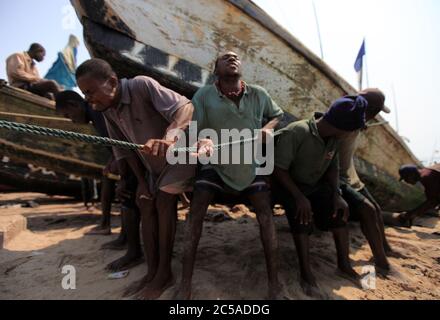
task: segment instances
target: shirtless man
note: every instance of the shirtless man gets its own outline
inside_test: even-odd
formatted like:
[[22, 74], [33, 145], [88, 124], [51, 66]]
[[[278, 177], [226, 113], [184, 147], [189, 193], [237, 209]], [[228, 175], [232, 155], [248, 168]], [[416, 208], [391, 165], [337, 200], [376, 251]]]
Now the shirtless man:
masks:
[[426, 200], [416, 208], [400, 215], [399, 219], [403, 226], [411, 227], [415, 218], [422, 216], [428, 211], [434, 209], [440, 205], [440, 164], [437, 164], [430, 167], [421, 169], [414, 165], [410, 165], [402, 166], [399, 171], [402, 180], [409, 184], [414, 185], [419, 182], [423, 185], [425, 192]]

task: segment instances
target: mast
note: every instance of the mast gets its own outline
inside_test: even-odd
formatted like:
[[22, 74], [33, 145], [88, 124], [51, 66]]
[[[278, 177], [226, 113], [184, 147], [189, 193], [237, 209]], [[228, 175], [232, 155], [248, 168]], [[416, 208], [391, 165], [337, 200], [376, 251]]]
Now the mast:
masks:
[[321, 59], [324, 60], [324, 55], [322, 41], [321, 33], [320, 28], [319, 20], [317, 12], [316, 5], [314, 0], [312, 0], [312, 3], [314, 11], [315, 19], [317, 27], [318, 36], [319, 42], [320, 47]]

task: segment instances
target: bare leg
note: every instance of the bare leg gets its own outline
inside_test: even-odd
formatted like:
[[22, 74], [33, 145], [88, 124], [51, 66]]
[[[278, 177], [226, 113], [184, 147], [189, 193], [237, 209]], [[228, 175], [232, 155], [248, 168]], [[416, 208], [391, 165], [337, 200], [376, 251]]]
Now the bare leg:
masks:
[[182, 210], [190, 207], [190, 202], [188, 198], [184, 192], [183, 194], [179, 195], [179, 198], [182, 204], [182, 207], [179, 208], [179, 210]]
[[88, 211], [89, 209], [89, 203], [91, 199], [92, 198], [90, 188], [91, 190], [90, 183], [90, 179], [84, 178], [82, 178], [81, 181], [81, 188], [82, 198], [84, 205], [84, 206]]
[[385, 226], [381, 208], [376, 208], [375, 212], [377, 217], [377, 222], [382, 239], [384, 249], [387, 256], [394, 256], [395, 252], [388, 242], [385, 232]]
[[135, 214], [129, 211], [134, 210], [134, 208], [130, 208], [123, 205], [122, 204], [121, 213], [121, 231], [118, 238], [115, 240], [110, 242], [103, 245], [102, 245], [101, 249], [116, 250], [122, 250], [126, 249], [127, 241], [127, 226], [129, 222], [129, 218], [128, 215]]
[[294, 234], [293, 236], [298, 256], [299, 264], [300, 266], [301, 286], [306, 294], [310, 296], [315, 296], [314, 292], [319, 290], [316, 280], [311, 270], [310, 257], [309, 235], [304, 233]]
[[360, 277], [355, 271], [352, 267], [349, 256], [349, 236], [347, 227], [340, 228], [336, 228], [332, 230], [333, 235], [335, 243], [337, 253], [338, 267], [342, 275], [353, 281], [358, 284]]
[[386, 237], [384, 220], [381, 207], [380, 206], [366, 188], [364, 188], [364, 189], [360, 191], [367, 199], [368, 202], [374, 207], [375, 211], [377, 226], [378, 226], [382, 241], [386, 256], [398, 256], [399, 254], [393, 250], [393, 249], [389, 244]]
[[138, 292], [147, 286], [154, 278], [157, 272], [159, 263], [158, 240], [158, 216], [155, 204], [155, 200], [151, 201], [145, 200], [141, 200], [137, 202], [142, 215], [141, 224], [142, 235], [144, 246], [144, 255], [147, 261], [148, 268], [147, 273], [143, 278], [129, 286], [124, 295], [126, 296], [130, 296]]
[[115, 261], [107, 266], [107, 269], [114, 272], [135, 267], [136, 266], [143, 262], [143, 257], [142, 250], [140, 244], [140, 236], [139, 231], [140, 215], [138, 209], [132, 209], [127, 211], [126, 217], [127, 221], [127, 232], [128, 248], [125, 256]]
[[177, 205], [178, 197], [174, 195], [168, 194], [160, 191], [156, 200], [156, 206], [157, 214], [155, 219], [158, 224], [158, 234], [156, 230], [156, 246], [154, 249], [158, 255], [157, 263], [151, 263], [151, 266], [155, 272], [154, 277], [137, 296], [138, 299], [147, 300], [151, 300], [158, 299], [168, 288], [174, 284], [175, 280], [172, 271], [172, 254], [174, 245], [177, 219]]
[[368, 241], [374, 257], [376, 265], [381, 273], [385, 273], [390, 270], [390, 266], [387, 258], [385, 252], [382, 235], [379, 228], [379, 224], [377, 220], [376, 208], [370, 203], [367, 199], [359, 209], [361, 228], [364, 234]]
[[180, 287], [175, 296], [175, 299], [182, 300], [187, 300], [191, 299], [191, 286], [197, 249], [201, 237], [204, 217], [210, 204], [214, 198], [215, 193], [211, 191], [205, 191], [195, 190], [191, 204], [190, 212], [186, 226], [184, 242], [184, 246], [183, 269]]
[[106, 228], [110, 228], [111, 224], [111, 213], [112, 203], [114, 199], [115, 195], [115, 187], [116, 181], [108, 178], [104, 177], [102, 182], [101, 195], [102, 217], [102, 221], [101, 225], [103, 229]]
[[111, 235], [111, 209], [115, 194], [115, 181], [110, 179], [104, 176], [102, 180], [101, 195], [102, 217], [101, 224], [97, 227], [91, 230], [87, 235]]
[[281, 286], [279, 282], [278, 275], [278, 242], [270, 204], [269, 192], [260, 192], [249, 196], [252, 205], [255, 209], [260, 228], [260, 235], [264, 250], [268, 275], [269, 295], [269, 299], [274, 299], [278, 298], [281, 292]]

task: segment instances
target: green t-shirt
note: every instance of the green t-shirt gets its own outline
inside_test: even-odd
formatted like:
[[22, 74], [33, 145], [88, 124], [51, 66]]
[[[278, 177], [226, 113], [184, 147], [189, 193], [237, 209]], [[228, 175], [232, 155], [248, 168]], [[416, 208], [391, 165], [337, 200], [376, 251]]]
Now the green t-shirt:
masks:
[[[193, 104], [195, 108], [194, 119], [197, 123], [199, 132], [205, 129], [210, 129], [214, 130], [220, 139], [222, 129], [236, 129], [240, 131], [244, 129], [248, 129], [255, 130], [262, 129], [264, 119], [270, 120], [279, 116], [283, 115], [283, 111], [271, 98], [265, 89], [255, 85], [246, 85], [244, 93], [240, 103], [239, 107], [233, 102], [222, 94], [215, 85], [210, 85], [200, 89], [193, 98]], [[256, 175], [255, 171], [257, 166], [255, 163], [251, 164], [244, 164], [244, 146], [240, 146], [241, 154], [239, 164], [212, 164], [206, 167], [214, 169], [228, 186], [238, 191], [242, 191], [248, 187], [255, 179]], [[231, 146], [228, 150], [232, 151]]]
[[289, 171], [291, 178], [304, 194], [308, 195], [312, 193], [328, 169], [333, 164], [338, 165], [338, 158], [337, 154], [338, 142], [336, 139], [329, 139], [326, 143], [320, 136], [317, 127], [315, 119], [305, 120], [293, 123], [284, 129], [275, 149], [275, 165], [280, 168]]

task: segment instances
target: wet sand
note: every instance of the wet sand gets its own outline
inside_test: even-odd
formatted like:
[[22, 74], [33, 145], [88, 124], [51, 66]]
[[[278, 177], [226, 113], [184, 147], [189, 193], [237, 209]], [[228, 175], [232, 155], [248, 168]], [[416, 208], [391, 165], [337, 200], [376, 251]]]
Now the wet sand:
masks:
[[[0, 299], [122, 299], [124, 291], [131, 283], [141, 278], [146, 272], [146, 264], [133, 268], [125, 279], [109, 280], [105, 265], [122, 256], [124, 252], [100, 250], [101, 245], [116, 238], [120, 220], [115, 209], [113, 220], [113, 235], [108, 237], [84, 235], [100, 221], [99, 209], [87, 211], [81, 203], [67, 203], [61, 199], [34, 194], [1, 194], [0, 199], [0, 215], [23, 215], [27, 218], [28, 229], [22, 232], [7, 244], [6, 248], [0, 251]], [[376, 289], [365, 290], [336, 275], [336, 257], [331, 233], [315, 233], [311, 239], [312, 268], [320, 285], [323, 297], [330, 299], [366, 299], [370, 300], [385, 299], [440, 299], [440, 236], [432, 234], [440, 231], [440, 219], [428, 217], [417, 221], [417, 226], [410, 230], [387, 228], [386, 232], [392, 246], [408, 258], [389, 258], [393, 267], [400, 275], [376, 279]], [[265, 299], [267, 290], [265, 262], [255, 215], [242, 205], [231, 209], [220, 205], [210, 208], [209, 221], [205, 221], [203, 234], [198, 252], [193, 284], [193, 299], [199, 299], [256, 299]], [[275, 221], [279, 237], [280, 257], [280, 278], [289, 299], [312, 299], [303, 293], [299, 285], [298, 262], [287, 222], [281, 210], [276, 210]], [[371, 264], [371, 252], [357, 224], [350, 224], [351, 258], [357, 272], [362, 273]], [[182, 242], [186, 210], [181, 210], [179, 216], [173, 267], [178, 280], [181, 274]], [[64, 290], [61, 285], [64, 275], [60, 272], [65, 265], [74, 265], [77, 275], [76, 290]], [[24, 199], [44, 203], [35, 208], [23, 208], [19, 205], [9, 205]], [[170, 299], [178, 286], [174, 286], [165, 292], [161, 299]]]

